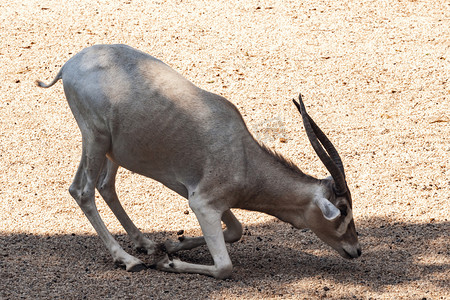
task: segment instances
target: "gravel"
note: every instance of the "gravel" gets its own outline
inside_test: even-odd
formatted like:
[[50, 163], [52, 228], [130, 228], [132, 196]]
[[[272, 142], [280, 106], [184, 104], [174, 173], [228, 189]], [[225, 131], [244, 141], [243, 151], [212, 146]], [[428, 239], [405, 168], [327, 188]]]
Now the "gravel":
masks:
[[[351, 1], [142, 1], [54, 1], [15, 0], [0, 3], [0, 63], [2, 78], [0, 85], [0, 299], [154, 299], [192, 298], [197, 299], [319, 299], [448, 299], [450, 278], [449, 219], [450, 169], [450, 4], [446, 1], [421, 0]], [[81, 136], [64, 98], [61, 83], [48, 90], [36, 88], [33, 81], [53, 79], [62, 64], [83, 48], [97, 43], [125, 43], [160, 58], [200, 87], [224, 96], [238, 107], [252, 132], [260, 140], [296, 163], [308, 174], [324, 178], [327, 174], [308, 142], [297, 111], [290, 101], [301, 92], [310, 114], [335, 144], [343, 158], [354, 203], [354, 215], [363, 249], [362, 258], [350, 261], [344, 260], [307, 230], [295, 230], [289, 225], [260, 213], [235, 210], [246, 229], [242, 240], [228, 247], [235, 271], [229, 280], [216, 280], [202, 275], [164, 273], [151, 269], [131, 274], [116, 266], [95, 232], [67, 191], [76, 170], [81, 150]], [[118, 193], [127, 212], [146, 235], [158, 242], [177, 238], [177, 234], [200, 235], [199, 227], [185, 200], [156, 182], [121, 169], [118, 175]], [[127, 251], [145, 261], [146, 256], [133, 250], [125, 232], [98, 195], [99, 210], [107, 226]], [[200, 248], [180, 253], [180, 259], [201, 263], [212, 263], [207, 248]]]

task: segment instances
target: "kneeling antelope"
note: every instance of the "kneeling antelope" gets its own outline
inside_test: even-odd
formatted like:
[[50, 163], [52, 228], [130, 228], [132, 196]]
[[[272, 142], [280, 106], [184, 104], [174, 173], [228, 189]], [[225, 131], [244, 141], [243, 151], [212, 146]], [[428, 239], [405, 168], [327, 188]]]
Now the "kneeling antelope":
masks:
[[[352, 199], [346, 182], [343, 165], [335, 148], [306, 112], [301, 97], [296, 105], [301, 114], [306, 132], [316, 152], [332, 176], [321, 180], [306, 175], [293, 164], [257, 142], [249, 132], [240, 114], [234, 105], [222, 97], [198, 88], [160, 60], [125, 45], [97, 45], [85, 49], [65, 63], [53, 81], [47, 85], [37, 80], [39, 86], [49, 88], [62, 78], [65, 95], [82, 134], [82, 153], [79, 167], [69, 191], [93, 226], [116, 262], [130, 271], [137, 271], [146, 267], [142, 261], [126, 253], [109, 232], [99, 215], [95, 202], [96, 188], [119, 220], [137, 248], [155, 256], [160, 247], [143, 235], [130, 219], [119, 202], [115, 189], [115, 177], [119, 166], [158, 181], [187, 199], [201, 226], [203, 237], [186, 237], [177, 242], [167, 241], [162, 248], [169, 254], [207, 244], [215, 265], [203, 265], [184, 262], [165, 255], [156, 262], [156, 268], [164, 271], [198, 273], [220, 278], [229, 277], [233, 269], [225, 244], [238, 241], [242, 234], [242, 226], [230, 209], [237, 208], [264, 212], [291, 224], [296, 228], [308, 228], [345, 258], [357, 258], [361, 254], [352, 214]], [[227, 226], [222, 232], [221, 220]]]

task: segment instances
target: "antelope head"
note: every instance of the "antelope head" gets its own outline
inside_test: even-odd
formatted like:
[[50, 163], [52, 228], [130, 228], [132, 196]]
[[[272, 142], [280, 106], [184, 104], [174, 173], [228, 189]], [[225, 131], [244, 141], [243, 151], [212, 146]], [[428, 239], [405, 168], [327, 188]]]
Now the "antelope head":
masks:
[[301, 114], [306, 133], [315, 151], [331, 175], [321, 181], [321, 188], [319, 193], [314, 197], [305, 214], [305, 221], [309, 228], [321, 239], [337, 251], [343, 257], [349, 259], [356, 258], [361, 255], [361, 248], [359, 244], [352, 213], [352, 198], [346, 181], [344, 169], [341, 159], [337, 151], [331, 142], [307, 113], [303, 103], [301, 95], [299, 95], [299, 102], [293, 101]]

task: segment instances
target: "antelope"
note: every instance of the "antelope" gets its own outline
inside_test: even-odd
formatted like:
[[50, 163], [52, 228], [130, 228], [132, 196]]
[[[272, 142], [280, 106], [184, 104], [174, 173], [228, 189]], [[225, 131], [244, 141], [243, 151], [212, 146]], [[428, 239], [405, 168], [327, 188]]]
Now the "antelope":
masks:
[[[162, 271], [205, 274], [222, 280], [232, 275], [232, 264], [225, 244], [239, 241], [243, 232], [242, 226], [230, 209], [235, 208], [262, 212], [274, 216], [296, 228], [309, 228], [322, 240], [346, 259], [358, 258], [361, 253], [352, 213], [352, 201], [340, 156], [331, 142], [306, 112], [301, 95], [298, 102], [293, 101], [301, 115], [307, 135], [315, 151], [332, 176], [319, 180], [304, 173], [290, 161], [256, 141], [250, 132], [237, 108], [225, 98], [199, 88], [161, 61], [145, 53], [125, 45], [95, 45], [83, 50], [67, 61], [49, 85], [37, 80], [38, 87], [49, 88], [62, 78], [65, 96], [82, 134], [82, 153], [80, 163], [69, 192], [88, 219], [111, 254], [115, 263], [125, 267], [127, 271], [139, 271], [148, 267], [140, 260], [125, 252], [107, 229], [98, 212], [95, 201], [96, 188], [126, 231], [137, 249], [153, 256], [152, 266]], [[119, 166], [160, 182], [186, 199], [199, 222], [203, 235], [199, 237], [180, 237], [179, 241], [168, 241], [158, 244], [147, 238], [133, 223], [120, 203], [115, 188], [115, 178]], [[171, 257], [175, 252], [194, 248], [206, 244], [214, 261], [214, 265], [204, 265], [185, 262]], [[222, 231], [222, 221], [227, 227]]]

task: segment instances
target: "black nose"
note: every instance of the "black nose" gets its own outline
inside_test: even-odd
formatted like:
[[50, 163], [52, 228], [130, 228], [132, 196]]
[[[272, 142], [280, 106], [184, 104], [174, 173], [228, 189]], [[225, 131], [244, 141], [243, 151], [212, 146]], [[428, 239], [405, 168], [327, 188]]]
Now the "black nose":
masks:
[[358, 258], [360, 255], [361, 257], [362, 252], [361, 249], [357, 249]]

